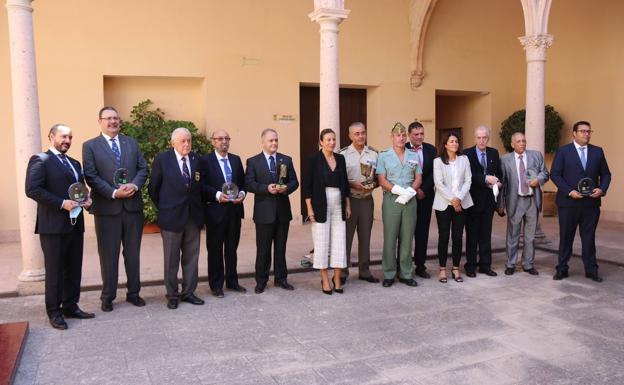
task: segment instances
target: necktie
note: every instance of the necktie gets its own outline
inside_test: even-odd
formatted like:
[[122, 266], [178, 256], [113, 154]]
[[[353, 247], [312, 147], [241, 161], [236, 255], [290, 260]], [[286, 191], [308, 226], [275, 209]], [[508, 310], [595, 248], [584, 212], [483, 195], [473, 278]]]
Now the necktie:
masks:
[[118, 167], [121, 163], [120, 154], [120, 151], [115, 138], [112, 138], [110, 139], [111, 143], [111, 148], [116, 160]]
[[58, 156], [61, 160], [63, 164], [68, 170], [71, 174], [75, 181], [76, 180], [77, 180], [73, 169], [69, 163], [69, 162], [67, 159], [66, 155], [61, 153]]
[[189, 170], [187, 166], [186, 159], [187, 158], [183, 157], [181, 158], [182, 162], [182, 172], [186, 182], [187, 187], [190, 183], [190, 174]]
[[269, 160], [270, 166], [270, 171], [273, 182], [275, 182], [277, 179], [276, 169], [276, 165], [274, 156], [271, 155]]
[[585, 147], [579, 147], [581, 153], [580, 157], [582, 165], [584, 170], [586, 170], [586, 165], [587, 161], [585, 153]]
[[487, 172], [486, 156], [485, 152], [481, 152], [480, 163], [485, 173], [486, 172]]
[[230, 183], [231, 181], [232, 183], [232, 171], [229, 165], [227, 158], [222, 158], [221, 161], [222, 161], [224, 165], [224, 169], [226, 178], [226, 182]]
[[519, 159], [520, 161], [519, 165], [520, 185], [521, 194], [524, 195], [528, 195], [529, 193], [527, 180], [526, 169], [523, 160], [523, 155], [519, 155]]

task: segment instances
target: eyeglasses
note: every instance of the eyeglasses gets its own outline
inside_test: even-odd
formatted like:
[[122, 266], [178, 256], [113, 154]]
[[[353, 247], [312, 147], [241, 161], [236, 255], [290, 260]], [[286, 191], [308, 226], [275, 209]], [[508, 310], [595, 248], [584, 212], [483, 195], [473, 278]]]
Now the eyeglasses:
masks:
[[100, 120], [113, 121], [119, 121], [120, 119], [121, 118], [114, 116], [116, 117], [101, 117]]
[[222, 141], [226, 142], [231, 140], [231, 138], [229, 137], [212, 137], [212, 140], [218, 141]]
[[577, 130], [577, 133], [584, 134], [584, 135], [588, 135], [592, 133], [594, 131], [592, 130]]

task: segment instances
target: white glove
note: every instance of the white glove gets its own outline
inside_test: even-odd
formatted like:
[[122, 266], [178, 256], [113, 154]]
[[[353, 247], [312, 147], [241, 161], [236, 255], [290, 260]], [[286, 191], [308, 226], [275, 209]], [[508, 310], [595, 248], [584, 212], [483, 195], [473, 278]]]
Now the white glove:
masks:
[[496, 182], [494, 185], [492, 185], [493, 194], [495, 199], [496, 202], [499, 194], [499, 190], [498, 185]]
[[400, 186], [396, 184], [392, 187], [391, 193], [395, 194], [396, 195], [404, 195], [406, 194], [406, 190]]
[[397, 203], [404, 205], [406, 204], [408, 200], [407, 201], [406, 195], [399, 195], [395, 201]]

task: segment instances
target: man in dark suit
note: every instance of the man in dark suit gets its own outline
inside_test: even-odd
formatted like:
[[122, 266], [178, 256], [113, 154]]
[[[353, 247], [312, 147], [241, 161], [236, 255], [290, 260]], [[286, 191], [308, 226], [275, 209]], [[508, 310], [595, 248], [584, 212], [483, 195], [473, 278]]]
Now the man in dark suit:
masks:
[[[119, 256], [121, 245], [123, 244], [124, 265], [127, 277], [127, 292], [126, 301], [136, 306], [144, 306], [146, 302], [139, 296], [140, 286], [140, 251], [143, 223], [143, 204], [140, 190], [146, 181], [148, 174], [146, 162], [135, 139], [119, 133], [120, 129], [120, 119], [116, 110], [112, 107], [103, 107], [99, 113], [100, 135], [83, 143], [83, 157], [85, 178], [90, 187], [93, 201], [90, 213], [94, 215], [103, 286], [101, 296], [101, 307], [104, 312], [113, 311], [113, 301], [116, 297], [118, 281]], [[125, 181], [113, 179], [118, 169], [124, 169], [127, 173]]]
[[[255, 293], [261, 294], [266, 289], [271, 263], [271, 248], [273, 245], [274, 255], [274, 285], [287, 290], [294, 290], [294, 288], [287, 280], [286, 248], [289, 226], [289, 222], [293, 219], [288, 195], [295, 191], [299, 186], [292, 159], [288, 156], [277, 152], [278, 146], [278, 133], [273, 129], [269, 128], [262, 131], [261, 138], [263, 152], [247, 160], [245, 179], [245, 186], [248, 191], [254, 193], [254, 209], [253, 218], [256, 229], [256, 241], [257, 251], [255, 267], [255, 278], [256, 282]], [[286, 176], [280, 174], [281, 167], [286, 167]]]
[[[150, 197], [158, 209], [157, 223], [160, 228], [163, 242], [164, 262], [164, 280], [166, 289], [167, 307], [171, 309], [177, 309], [180, 300], [196, 305], [203, 305], [204, 301], [194, 294], [198, 281], [198, 260], [200, 248], [200, 233], [204, 223], [199, 168], [199, 157], [192, 151], [192, 136], [188, 129], [181, 127], [175, 129], [171, 135], [171, 144], [173, 148], [157, 155], [154, 160], [148, 189]], [[180, 262], [182, 266], [182, 291], [181, 296], [178, 290], [178, 273]]]
[[52, 127], [48, 136], [51, 144], [48, 151], [31, 157], [27, 168], [25, 192], [27, 196], [37, 202], [37, 217], [35, 231], [39, 236], [44, 257], [45, 271], [45, 305], [51, 327], [63, 330], [69, 328], [64, 317], [81, 319], [94, 318], [94, 314], [82, 311], [78, 306], [80, 291], [83, 250], [84, 218], [82, 208], [89, 208], [92, 200], [87, 197], [81, 208], [78, 202], [71, 200], [67, 189], [76, 182], [85, 183], [80, 163], [66, 154], [72, 144], [72, 130], [65, 125], [57, 124]]
[[502, 187], [500, 180], [502, 176], [499, 154], [497, 150], [487, 146], [490, 138], [490, 129], [484, 126], [480, 126], [475, 129], [475, 139], [476, 145], [463, 151], [470, 161], [472, 180], [470, 192], [474, 205], [467, 210], [466, 231], [466, 259], [465, 270], [468, 277], [475, 278], [478, 266], [478, 272], [490, 276], [498, 276], [491, 268], [492, 257], [491, 248], [492, 223], [496, 204], [492, 186]]
[[[239, 156], [229, 153], [230, 135], [224, 130], [218, 130], [212, 133], [211, 139], [214, 151], [202, 157], [200, 161], [202, 188], [206, 226], [206, 239], [208, 254], [208, 278], [210, 287], [214, 296], [218, 298], [224, 298], [223, 285], [234, 291], [243, 293], [247, 290], [238, 283], [237, 266], [237, 248], [239, 243], [241, 220], [244, 216], [244, 209], [242, 203], [245, 196], [245, 176], [241, 160]], [[226, 182], [235, 183], [239, 191], [236, 197], [228, 197], [222, 192], [223, 186]]]
[[[558, 263], [553, 279], [560, 280], [568, 277], [568, 264], [572, 253], [573, 243], [578, 226], [582, 245], [582, 260], [584, 265], [586, 277], [600, 283], [602, 279], [598, 274], [598, 265], [596, 259], [595, 234], [600, 214], [601, 199], [606, 193], [611, 181], [611, 174], [602, 148], [589, 144], [592, 131], [590, 123], [585, 121], [578, 121], [573, 126], [573, 142], [558, 148], [553, 161], [551, 176], [558, 189], [556, 199], [558, 209], [560, 238]], [[585, 178], [589, 178], [593, 183], [592, 189], [584, 196], [578, 189], [578, 182]]]
[[416, 194], [417, 204], [417, 216], [415, 230], [415, 243], [414, 252], [415, 274], [423, 278], [430, 278], [425, 265], [430, 225], [434, 195], [433, 166], [433, 161], [436, 156], [436, 150], [434, 146], [428, 143], [424, 142], [424, 126], [419, 122], [415, 121], [408, 126], [408, 141], [405, 145], [406, 148], [417, 153], [421, 163], [422, 171], [422, 183]]

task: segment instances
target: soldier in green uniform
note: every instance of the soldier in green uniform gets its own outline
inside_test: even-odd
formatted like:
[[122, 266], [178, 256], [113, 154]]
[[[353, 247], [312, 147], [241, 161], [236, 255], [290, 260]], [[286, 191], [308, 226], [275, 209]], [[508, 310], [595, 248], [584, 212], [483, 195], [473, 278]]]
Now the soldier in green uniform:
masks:
[[412, 278], [412, 244], [417, 212], [416, 190], [420, 187], [422, 180], [422, 170], [417, 153], [405, 150], [405, 145], [407, 138], [406, 128], [400, 123], [396, 123], [391, 132], [392, 147], [379, 153], [377, 167], [378, 181], [383, 190], [382, 216], [384, 241], [383, 246], [382, 265], [384, 274], [383, 287], [392, 287], [397, 271], [397, 242], [399, 242], [399, 281], [409, 286], [417, 286], [417, 282]]

